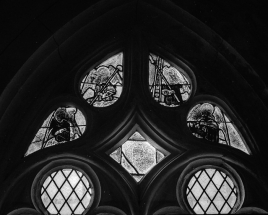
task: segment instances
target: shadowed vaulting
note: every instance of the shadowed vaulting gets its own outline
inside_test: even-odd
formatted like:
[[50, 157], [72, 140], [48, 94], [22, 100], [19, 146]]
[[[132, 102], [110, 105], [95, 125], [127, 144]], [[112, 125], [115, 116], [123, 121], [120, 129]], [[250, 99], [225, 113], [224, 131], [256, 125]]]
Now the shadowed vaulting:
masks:
[[99, 215], [103, 214], [122, 215], [203, 214], [268, 213], [268, 188], [267, 160], [268, 146], [268, 96], [266, 71], [268, 66], [266, 11], [262, 1], [246, 0], [242, 2], [220, 0], [208, 2], [191, 0], [187, 1], [159, 0], [98, 0], [82, 1], [56, 0], [38, 1], [24, 2], [2, 1], [0, 7], [2, 33], [0, 37], [0, 71], [4, 74], [1, 79], [0, 122], [0, 214], [7, 215], [31, 214], [36, 215]]

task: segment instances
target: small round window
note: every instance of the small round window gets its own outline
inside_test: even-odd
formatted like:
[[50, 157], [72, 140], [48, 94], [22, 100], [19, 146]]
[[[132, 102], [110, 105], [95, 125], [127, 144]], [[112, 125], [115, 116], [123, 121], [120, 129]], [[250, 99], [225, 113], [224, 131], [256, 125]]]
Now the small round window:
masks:
[[178, 181], [177, 188], [177, 197], [182, 207], [186, 209], [191, 212], [198, 214], [224, 214], [233, 213], [238, 210], [241, 206], [243, 202], [244, 198], [244, 190], [242, 182], [238, 174], [228, 165], [222, 161], [220, 161], [217, 159], [211, 158], [211, 160], [207, 159], [198, 160], [189, 165], [183, 172], [180, 177]]
[[222, 171], [214, 168], [204, 168], [195, 173], [190, 180], [187, 186], [186, 194], [188, 203], [195, 213], [200, 214], [225, 214], [230, 212], [234, 206], [237, 200], [237, 189], [233, 182], [231, 178]]
[[42, 169], [36, 177], [33, 183], [32, 192], [32, 200], [37, 210], [45, 214], [56, 215], [72, 215], [70, 214], [82, 215], [86, 214], [91, 209], [98, 205], [100, 198], [100, 185], [97, 177], [93, 170], [86, 164], [76, 160], [66, 159], [54, 161]]
[[78, 170], [73, 168], [65, 168], [54, 171], [46, 177], [42, 185], [41, 192], [41, 199], [44, 206], [47, 211], [51, 214], [59, 214], [63, 215], [74, 214], [82, 214], [92, 203], [94, 196], [94, 188], [92, 183], [90, 179], [85, 174]]

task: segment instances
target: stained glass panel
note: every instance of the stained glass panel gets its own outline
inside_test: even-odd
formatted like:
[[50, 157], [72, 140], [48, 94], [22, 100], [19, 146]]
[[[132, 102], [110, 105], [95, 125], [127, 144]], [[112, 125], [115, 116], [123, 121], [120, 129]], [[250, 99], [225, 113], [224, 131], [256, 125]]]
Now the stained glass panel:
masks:
[[238, 196], [237, 190], [233, 182], [230, 177], [223, 172], [212, 168], [207, 169], [203, 169], [196, 172], [190, 180], [187, 187], [186, 193], [188, 202], [190, 206], [196, 214], [225, 214], [230, 213], [235, 204], [237, 200], [237, 194]]
[[93, 195], [94, 189], [91, 181], [86, 178], [83, 173], [77, 170], [73, 169], [60, 169], [55, 172], [47, 177], [42, 186], [41, 191], [41, 199], [43, 204], [45, 208], [50, 214], [55, 215], [61, 215], [82, 214], [90, 205], [93, 200]]
[[156, 165], [163, 159], [167, 156], [154, 147], [149, 143], [146, 140], [140, 133], [136, 131], [128, 140], [113, 152], [110, 155], [113, 159], [121, 165], [131, 174], [134, 179], [138, 182]]
[[95, 107], [106, 107], [111, 105], [115, 103], [121, 95], [123, 86], [123, 52], [113, 56], [87, 72], [80, 85], [80, 92], [85, 100], [91, 105]]
[[249, 152], [246, 147], [246, 146], [234, 125], [221, 109], [215, 105], [208, 103], [200, 103], [191, 109], [187, 117], [187, 125], [194, 136], [216, 143], [219, 143], [228, 145], [238, 149], [248, 154]]
[[64, 107], [60, 107], [51, 113], [38, 131], [28, 149], [25, 155], [26, 156], [34, 152], [47, 147], [52, 146], [70, 141], [77, 139], [84, 133], [86, 126], [86, 121], [84, 116], [80, 110], [75, 107], [68, 106]]
[[150, 92], [155, 101], [156, 101], [162, 105], [170, 107], [176, 107], [180, 105], [189, 99], [192, 89], [190, 82], [186, 77], [183, 69], [179, 67], [175, 67], [171, 66], [168, 62], [157, 56], [151, 53], [149, 56], [149, 86]]

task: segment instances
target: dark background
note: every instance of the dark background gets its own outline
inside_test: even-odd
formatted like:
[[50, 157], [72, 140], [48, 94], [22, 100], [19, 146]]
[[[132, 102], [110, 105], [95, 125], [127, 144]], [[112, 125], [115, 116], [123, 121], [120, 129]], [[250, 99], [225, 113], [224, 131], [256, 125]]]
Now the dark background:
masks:
[[[0, 93], [4, 90], [6, 86], [12, 78], [25, 62], [38, 48], [42, 44], [60, 28], [67, 23], [84, 10], [99, 1], [95, 0], [86, 1], [54, 0], [41, 1], [31, 0], [23, 1], [19, 0], [15, 1], [10, 0], [0, 1], [0, 24], [1, 28], [0, 41], [0, 70], [1, 74]], [[267, 73], [268, 63], [267, 59], [268, 55], [268, 35], [267, 22], [268, 18], [267, 9], [267, 1], [263, 0], [245, 0], [241, 1], [217, 0], [205, 0], [197, 1], [193, 0], [181, 1], [171, 1], [194, 16], [199, 19], [217, 33], [240, 53], [259, 75], [266, 84], [268, 81], [268, 77]], [[263, 93], [268, 97], [268, 91]]]
[[[245, 169], [255, 169], [254, 173], [262, 184], [259, 185], [258, 189], [254, 190], [255, 184], [251, 184], [251, 178], [250, 180], [245, 173], [244, 177], [247, 181], [247, 185], [252, 185], [250, 195], [247, 196], [247, 206], [258, 206], [267, 210], [266, 202], [268, 198], [267, 194], [268, 186], [267, 180], [268, 182], [267, 168], [268, 162], [266, 158], [268, 151], [268, 88], [267, 90], [268, 78], [267, 71], [268, 67], [268, 63], [267, 59], [268, 55], [268, 24], [267, 1], [255, 0], [232, 1], [228, 0], [195, 0], [184, 0], [186, 1], [178, 0], [174, 1], [158, 0], [153, 1], [147, 0], [139, 1], [129, 0], [129, 2], [134, 2], [138, 8], [139, 2], [148, 2], [151, 4], [162, 5], [159, 2], [172, 2], [181, 8], [181, 9], [195, 17], [202, 22], [199, 22], [194, 19], [184, 20], [180, 23], [187, 23], [189, 27], [192, 25], [195, 30], [199, 28], [199, 33], [206, 36], [212, 34], [210, 31], [203, 30], [202, 23], [206, 25], [218, 34], [220, 37], [214, 36], [211, 41], [204, 41], [212, 44], [210, 50], [214, 49], [226, 55], [224, 57], [229, 61], [225, 64], [231, 63], [241, 74], [236, 74], [236, 69], [229, 72], [228, 67], [224, 67], [220, 71], [220, 60], [215, 56], [215, 62], [209, 65], [213, 65], [212, 69], [217, 68], [220, 75], [216, 74], [210, 74], [211, 71], [205, 71], [206, 65], [205, 60], [209, 61], [213, 61], [214, 59], [206, 59], [206, 56], [201, 54], [207, 53], [201, 51], [207, 47], [199, 45], [204, 43], [202, 36], [198, 39], [202, 42], [196, 44], [192, 44], [193, 39], [185, 42], [185, 44], [179, 40], [177, 45], [174, 41], [178, 37], [180, 37], [180, 28], [171, 27], [166, 29], [169, 31], [166, 37], [165, 32], [159, 32], [159, 38], [163, 39], [163, 43], [166, 42], [165, 46], [172, 50], [174, 44], [174, 50], [179, 47], [187, 49], [186, 45], [192, 46], [190, 51], [185, 54], [186, 58], [189, 53], [195, 52], [191, 50], [196, 50], [200, 49], [199, 52], [194, 53], [188, 58], [193, 65], [197, 62], [203, 67], [199, 72], [196, 72], [196, 78], [198, 75], [199, 93], [201, 96], [203, 92], [207, 93], [213, 89], [210, 85], [206, 85], [206, 78], [211, 85], [215, 84], [214, 88], [219, 91], [214, 93], [216, 96], [223, 95], [222, 99], [236, 111], [234, 115], [240, 117], [237, 121], [241, 120], [242, 124], [239, 128], [250, 132], [255, 140], [253, 145], [258, 144], [252, 148], [254, 148], [252, 157], [244, 157], [235, 152], [230, 153], [233, 158], [234, 163], [242, 157], [251, 162], [250, 167], [247, 167], [245, 161]], [[53, 41], [53, 47], [48, 47], [48, 53], [50, 48], [54, 50], [56, 46], [59, 47], [62, 41], [67, 40], [64, 36], [64, 25], [73, 23], [73, 19], [89, 7], [93, 6], [91, 11], [92, 17], [96, 18], [94, 14], [94, 5], [97, 4], [99, 8], [106, 8], [104, 15], [109, 12], [106, 6], [107, 3], [116, 5], [118, 1], [118, 5], [123, 4], [124, 1], [116, 0], [99, 1], [95, 0], [93, 1], [66, 0], [44, 1], [38, 0], [18, 1], [7, 0], [0, 2], [0, 25], [1, 29], [0, 38], [0, 72], [1, 76], [0, 81], [0, 92], [2, 93], [15, 75], [18, 73], [26, 61], [30, 64], [32, 59], [33, 65], [39, 55], [33, 55], [47, 40]], [[29, 81], [27, 84], [34, 86], [28, 88], [27, 89], [36, 89], [36, 93], [31, 90], [25, 93], [25, 88], [28, 86], [19, 85], [18, 75], [15, 82], [19, 86], [14, 86], [14, 90], [9, 91], [13, 94], [8, 94], [7, 92], [0, 97], [0, 145], [0, 168], [0, 181], [4, 181], [8, 185], [8, 177], [13, 174], [17, 175], [12, 171], [23, 162], [28, 159], [28, 163], [47, 159], [50, 155], [50, 153], [60, 154], [62, 151], [75, 145], [76, 143], [67, 144], [61, 148], [56, 146], [51, 149], [47, 148], [43, 155], [40, 153], [24, 159], [23, 155], [36, 130], [47, 115], [47, 112], [38, 110], [46, 104], [48, 108], [50, 105], [45, 103], [50, 100], [50, 92], [44, 92], [44, 97], [39, 96], [38, 92], [42, 92], [42, 88], [39, 88]], [[128, 113], [131, 108], [131, 104], [125, 105], [121, 113], [122, 102], [118, 106], [112, 107], [110, 116], [108, 116], [108, 112], [105, 114], [89, 108], [86, 112], [92, 112], [96, 120], [94, 123], [96, 134], [98, 137], [97, 128], [108, 122], [107, 127], [111, 130], [114, 120], [119, 123], [123, 119], [123, 115]], [[65, 88], [58, 89], [55, 87], [56, 81], [60, 82], [60, 75], [56, 74], [54, 79], [53, 74], [42, 74], [42, 71], [37, 71], [46, 78], [45, 83], [51, 84], [51, 96], [56, 88], [59, 94], [64, 93]], [[168, 116], [171, 118], [175, 118], [172, 111], [166, 109], [164, 114], [158, 118], [163, 118], [158, 122], [166, 121], [167, 124], [159, 125], [159, 132], [161, 132], [161, 128], [165, 127], [165, 125], [169, 125], [175, 130], [177, 125], [175, 121], [162, 119]], [[163, 189], [156, 198], [162, 199], [160, 198], [165, 195], [165, 192], [170, 195], [166, 197], [171, 201], [175, 201], [175, 194], [170, 194], [174, 190], [174, 186], [170, 186], [169, 181], [168, 181], [163, 184]], [[158, 9], [152, 9], [156, 11], [148, 11], [148, 18], [147, 20], [145, 6], [141, 11], [144, 22], [144, 26], [149, 27], [149, 21], [154, 22], [154, 18], [155, 14], [161, 14]], [[152, 109], [147, 111], [152, 113], [152, 118], [158, 114], [160, 109], [156, 104]], [[30, 196], [29, 192], [30, 188], [30, 182], [28, 182], [28, 186], [25, 192], [29, 194], [25, 198], [25, 202], [30, 202]], [[245, 60], [240, 66], [236, 57], [236, 56], [241, 55]], [[220, 38], [231, 46], [224, 46], [222, 42], [216, 41]], [[81, 104], [81, 108], [86, 105], [77, 97], [77, 103]], [[104, 32], [98, 24], [99, 23], [95, 23], [96, 29], [102, 32]], [[169, 136], [172, 137], [175, 143], [177, 136], [176, 132]], [[25, 101], [20, 101], [19, 94], [15, 94], [21, 90], [22, 93], [21, 100], [25, 99]], [[96, 38], [96, 44], [101, 43], [102, 39], [101, 35], [100, 38]], [[13, 102], [12, 99], [7, 97], [14, 94], [16, 97]], [[107, 184], [111, 183], [105, 176], [101, 177], [108, 181], [102, 183]], [[68, 53], [64, 53], [64, 48], [63, 51], [64, 55], [63, 58], [68, 59]], [[20, 76], [22, 84], [28, 77], [21, 77]], [[92, 136], [90, 132], [83, 138], [85, 139]], [[233, 47], [235, 51], [230, 51], [225, 47]], [[107, 194], [107, 202], [111, 201], [111, 196]], [[29, 76], [33, 73], [30, 68], [27, 72]], [[24, 170], [23, 168], [17, 170], [18, 175]], [[176, 184], [177, 177], [174, 177], [172, 183]], [[49, 90], [50, 86], [43, 86], [43, 89]], [[153, 32], [156, 31], [153, 27], [147, 31]], [[30, 80], [36, 80], [40, 81], [39, 77], [35, 77]], [[10, 195], [10, 204], [12, 204], [13, 196]], [[128, 20], [122, 20], [122, 22], [125, 26]], [[233, 85], [231, 85], [233, 79], [238, 82]], [[56, 105], [58, 101], [54, 100], [51, 104]], [[220, 82], [226, 81], [227, 86], [225, 86]], [[31, 173], [33, 178], [38, 171]], [[116, 11], [122, 14], [124, 18], [124, 11]], [[64, 68], [62, 67], [60, 73], [64, 74]], [[200, 57], [199, 61], [194, 61], [196, 57]], [[20, 110], [17, 104], [23, 104]], [[209, 144], [204, 144], [204, 147], [209, 148]], [[155, 208], [158, 208], [157, 201], [155, 201]], [[134, 23], [136, 21], [134, 16], [134, 18], [130, 20]], [[24, 140], [20, 142], [20, 138], [25, 136]], [[137, 95], [132, 88], [133, 94], [128, 95]], [[145, 106], [151, 102], [146, 100]], [[119, 111], [112, 112], [113, 108], [116, 110], [120, 109]], [[130, 101], [131, 96], [125, 97]], [[95, 142], [102, 142], [96, 138]], [[76, 62], [70, 64], [74, 67]], [[224, 152], [228, 151], [222, 146]], [[120, 203], [124, 202], [118, 197]], [[6, 211], [12, 211], [6, 206], [7, 207]], [[175, 17], [174, 13], [175, 9], [171, 17]], [[96, 11], [101, 15], [102, 15], [101, 11]], [[169, 45], [169, 39], [173, 41]], [[65, 62], [68, 70], [68, 62]], [[204, 60], [203, 65], [199, 62]], [[266, 193], [263, 197], [261, 192]], [[61, 29], [60, 34], [56, 32]], [[160, 25], [155, 24], [156, 20], [154, 25], [159, 27]], [[245, 89], [249, 91], [246, 92], [242, 91]], [[107, 130], [106, 132], [107, 137], [109, 132]], [[112, 24], [113, 20], [108, 20]], [[214, 47], [216, 43], [219, 47]], [[27, 65], [23, 70], [27, 70]], [[48, 79], [46, 76], [52, 75]], [[242, 81], [237, 81], [240, 77]], [[67, 83], [72, 83], [73, 79]], [[142, 88], [138, 90], [142, 93]], [[185, 108], [185, 113], [189, 109]], [[81, 137], [81, 142], [85, 141]], [[191, 148], [191, 143], [187, 147]], [[233, 54], [236, 50], [237, 55]], [[207, 75], [203, 78], [202, 74]], [[242, 99], [237, 100], [238, 96]], [[50, 110], [45, 111], [52, 111], [52, 105]], [[180, 38], [185, 38], [186, 32], [185, 35]], [[120, 22], [119, 18], [116, 22]], [[76, 23], [80, 23], [76, 19]], [[106, 164], [108, 169], [110, 166]], [[18, 192], [18, 193], [18, 200], [20, 193]], [[258, 195], [258, 199], [254, 197]], [[263, 203], [259, 203], [261, 199]], [[58, 53], [60, 58], [61, 53]], [[56, 80], [54, 85], [53, 85], [54, 80]], [[73, 86], [68, 87], [73, 89]], [[233, 97], [232, 93], [236, 94]], [[116, 9], [112, 12], [115, 13]], [[95, 47], [92, 46], [94, 51]], [[188, 156], [191, 157], [192, 153]], [[185, 15], [184, 17], [190, 17]], [[105, 16], [102, 20], [105, 20]], [[72, 73], [68, 71], [70, 75]], [[41, 51], [45, 52], [44, 49]], [[41, 70], [43, 69], [40, 65]], [[229, 74], [229, 76], [224, 74]], [[229, 85], [234, 87], [229, 87]], [[154, 110], [156, 114], [154, 115]]]

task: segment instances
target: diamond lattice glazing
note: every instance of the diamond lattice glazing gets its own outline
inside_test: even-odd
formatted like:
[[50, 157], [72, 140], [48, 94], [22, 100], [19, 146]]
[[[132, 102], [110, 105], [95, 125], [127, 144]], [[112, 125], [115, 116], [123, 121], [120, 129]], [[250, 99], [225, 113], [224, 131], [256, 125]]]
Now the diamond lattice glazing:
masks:
[[200, 214], [223, 214], [230, 213], [236, 202], [237, 198], [237, 191], [235, 186], [233, 182], [230, 177], [225, 174], [225, 173], [213, 168], [203, 169], [195, 173], [189, 182], [186, 192], [188, 203], [195, 213]]
[[47, 177], [42, 186], [41, 191], [41, 199], [45, 208], [50, 214], [61, 215], [82, 214], [90, 204], [93, 199], [93, 187], [92, 183], [87, 179], [83, 173], [77, 170], [73, 169], [61, 169], [54, 172], [49, 176]]
[[167, 156], [161, 152], [153, 146], [148, 142], [146, 140], [137, 130], [127, 141], [109, 155], [121, 165], [131, 174], [134, 179], [138, 182], [155, 166], [163, 159]]

